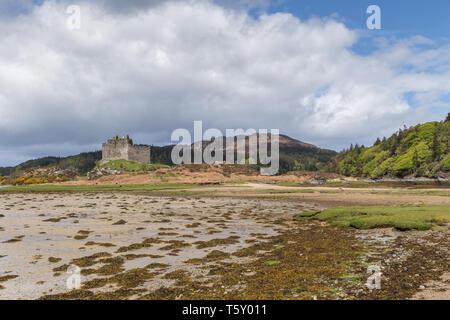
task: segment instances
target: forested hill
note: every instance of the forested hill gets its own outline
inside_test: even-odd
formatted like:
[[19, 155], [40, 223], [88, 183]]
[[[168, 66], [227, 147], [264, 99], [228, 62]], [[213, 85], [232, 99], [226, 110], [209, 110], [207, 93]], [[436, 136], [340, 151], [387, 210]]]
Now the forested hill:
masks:
[[430, 122], [401, 130], [398, 131], [389, 138], [378, 139], [372, 147], [357, 146], [352, 146], [348, 149], [338, 154], [328, 166], [327, 170], [349, 176], [373, 178], [380, 178], [385, 176], [402, 177], [413, 174], [417, 177], [436, 177], [441, 173], [448, 173], [450, 169], [450, 112], [446, 120], [441, 122]]
[[43, 167], [56, 166], [63, 169], [72, 169], [76, 171], [80, 174], [85, 174], [89, 171], [93, 169], [96, 161], [101, 160], [102, 156], [102, 151], [97, 151], [95, 152], [88, 152], [79, 154], [75, 156], [63, 157], [45, 157], [37, 159], [27, 161], [18, 165], [14, 167], [6, 167], [0, 168], [0, 175], [6, 176], [11, 174], [14, 172], [28, 169], [38, 167], [38, 166]]
[[[325, 167], [337, 153], [332, 150], [322, 149], [313, 145], [292, 138], [285, 135], [279, 135], [279, 147], [280, 163], [279, 174], [283, 174], [290, 171], [301, 170], [316, 171], [324, 169]], [[172, 165], [171, 156], [173, 145], [172, 146], [156, 147], [152, 146], [151, 153], [151, 157], [152, 163], [158, 163]], [[248, 157], [248, 137], [246, 137], [246, 157]], [[226, 142], [224, 139], [223, 144], [224, 148], [222, 153], [226, 154]], [[203, 141], [203, 147], [205, 147], [212, 141]], [[235, 159], [238, 157], [235, 153]]]

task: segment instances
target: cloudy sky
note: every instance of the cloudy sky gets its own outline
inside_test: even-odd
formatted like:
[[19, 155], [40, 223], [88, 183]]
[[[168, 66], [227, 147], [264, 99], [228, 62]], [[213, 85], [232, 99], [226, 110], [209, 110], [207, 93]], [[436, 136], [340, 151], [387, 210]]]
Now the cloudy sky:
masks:
[[[204, 128], [279, 128], [282, 133], [319, 146], [339, 150], [351, 143], [370, 144], [379, 136], [388, 136], [401, 127], [432, 120], [442, 120], [450, 109], [450, 1], [436, 0], [432, 4], [421, 1], [374, 1], [381, 6], [382, 30], [368, 30], [366, 26], [368, 1], [358, 0], [333, 1], [261, 0], [176, 0], [170, 1], [148, 0], [85, 0], [1, 0], [0, 5], [0, 166], [14, 165], [31, 158], [49, 155], [61, 156], [100, 149], [102, 141], [115, 135], [130, 134], [136, 142], [156, 145], [170, 143], [171, 132], [178, 128], [192, 129], [194, 120], [203, 120]], [[67, 10], [71, 4], [81, 8], [79, 29], [68, 28], [73, 17]]]

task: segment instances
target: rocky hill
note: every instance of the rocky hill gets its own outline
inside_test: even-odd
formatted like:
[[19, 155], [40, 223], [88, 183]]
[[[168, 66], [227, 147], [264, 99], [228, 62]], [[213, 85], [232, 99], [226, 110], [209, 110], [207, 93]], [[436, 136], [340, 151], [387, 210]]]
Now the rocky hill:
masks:
[[450, 113], [445, 121], [421, 124], [408, 128], [401, 129], [389, 138], [378, 139], [372, 147], [367, 147], [355, 145], [344, 151], [338, 154], [328, 166], [326, 170], [348, 176], [361, 177], [365, 177], [375, 179], [385, 177], [398, 177], [402, 178], [406, 176], [424, 177], [435, 178], [439, 176], [449, 176], [450, 166]]
[[[279, 174], [284, 174], [291, 171], [303, 170], [312, 171], [317, 171], [325, 168], [325, 167], [337, 153], [332, 150], [322, 149], [314, 145], [297, 140], [285, 135], [279, 135], [279, 141], [280, 165]], [[247, 135], [245, 138], [245, 158], [249, 159], [249, 150], [250, 140]], [[267, 138], [268, 150], [271, 150], [271, 135], [269, 134]], [[225, 155], [227, 150], [225, 138], [223, 138], [223, 151]], [[235, 139], [234, 147], [235, 159], [237, 159], [237, 144]], [[213, 141], [203, 141], [203, 148], [204, 148]]]

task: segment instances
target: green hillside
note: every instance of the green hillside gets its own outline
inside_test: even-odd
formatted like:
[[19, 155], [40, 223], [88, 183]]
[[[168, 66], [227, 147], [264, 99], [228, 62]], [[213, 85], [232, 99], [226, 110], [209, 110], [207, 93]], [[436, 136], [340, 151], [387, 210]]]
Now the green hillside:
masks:
[[91, 170], [95, 167], [95, 162], [102, 159], [102, 153], [101, 151], [82, 153], [78, 155], [67, 157], [60, 160], [57, 166], [63, 169], [72, 169], [76, 170], [80, 174], [85, 174]]
[[412, 174], [418, 177], [435, 177], [441, 172], [450, 172], [450, 113], [446, 120], [441, 122], [431, 122], [400, 130], [389, 138], [378, 139], [372, 147], [367, 148], [363, 146], [352, 146], [348, 149], [338, 154], [328, 166], [327, 170], [349, 176], [373, 178], [380, 178], [384, 176], [403, 177]]
[[173, 164], [171, 158], [171, 153], [174, 146], [173, 145], [165, 146], [153, 146], [152, 144], [151, 149], [151, 162], [154, 163], [167, 165], [171, 165]]
[[64, 157], [45, 157], [37, 159], [27, 161], [18, 165], [14, 167], [8, 167], [0, 168], [0, 174], [5, 176], [13, 174], [13, 173], [40, 166], [43, 167], [56, 166], [63, 169], [71, 169], [75, 170], [80, 174], [85, 174], [91, 170], [95, 167], [95, 162], [102, 159], [102, 151], [97, 151], [93, 152], [82, 153], [74, 156]]
[[13, 172], [15, 171], [15, 167], [0, 167], [0, 177], [3, 176], [8, 176]]
[[298, 147], [294, 148], [286, 146], [280, 145], [280, 166], [279, 173], [282, 174], [288, 173], [290, 171], [304, 170], [309, 171], [317, 171], [323, 169], [337, 153], [333, 150], [323, 149], [316, 147], [313, 148], [309, 147]]

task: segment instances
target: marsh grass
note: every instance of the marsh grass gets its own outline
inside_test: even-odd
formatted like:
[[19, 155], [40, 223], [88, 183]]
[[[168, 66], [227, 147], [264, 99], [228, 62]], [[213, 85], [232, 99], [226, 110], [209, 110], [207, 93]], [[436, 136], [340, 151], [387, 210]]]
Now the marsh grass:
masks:
[[322, 211], [314, 210], [307, 210], [299, 213], [294, 216], [294, 219], [298, 221], [303, 219], [305, 218], [309, 218], [315, 216], [321, 212]]
[[273, 189], [265, 191], [265, 193], [274, 194], [282, 194], [299, 193], [312, 193], [316, 192], [316, 191], [309, 189], [302, 189], [292, 190], [288, 190], [282, 189], [284, 190], [278, 190]]
[[297, 220], [308, 219], [317, 219], [323, 221], [329, 221], [331, 225], [345, 227], [352, 227], [358, 229], [393, 228], [400, 231], [417, 230], [428, 230], [442, 223], [450, 222], [450, 206], [446, 205], [420, 205], [416, 206], [410, 205], [403, 205], [401, 206], [380, 206], [364, 207], [360, 206], [350, 207], [337, 207], [325, 210], [319, 213], [310, 211], [301, 212], [293, 217]]
[[336, 188], [336, 190], [332, 190], [314, 189], [314, 185], [309, 189], [305, 189], [281, 190], [277, 190], [273, 189], [264, 191], [265, 193], [272, 194], [279, 194], [302, 193], [309, 193], [332, 194], [363, 194], [386, 195], [413, 195], [436, 196], [450, 196], [450, 190], [422, 190], [418, 189], [398, 190], [359, 190], [355, 188], [354, 190], [343, 190]]

